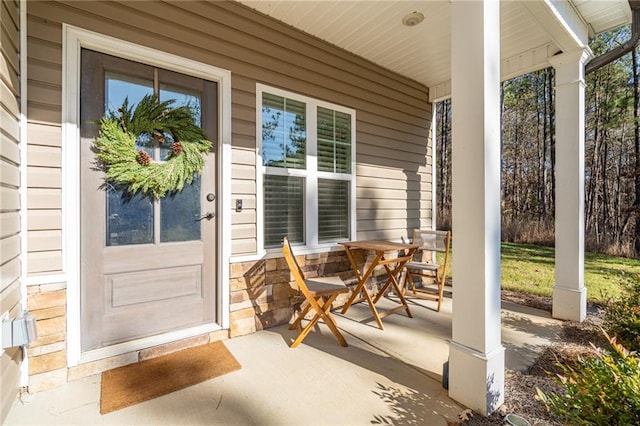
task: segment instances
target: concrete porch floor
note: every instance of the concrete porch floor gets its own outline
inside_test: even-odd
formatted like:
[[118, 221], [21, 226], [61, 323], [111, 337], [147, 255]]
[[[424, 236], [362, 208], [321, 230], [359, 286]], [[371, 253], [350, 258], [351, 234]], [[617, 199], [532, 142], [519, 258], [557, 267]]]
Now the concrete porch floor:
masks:
[[[172, 424], [349, 425], [384, 424], [447, 425], [447, 420], [454, 421], [464, 408], [449, 398], [441, 383], [442, 366], [448, 356], [448, 340], [451, 336], [451, 299], [445, 299], [441, 312], [433, 312], [434, 302], [413, 299], [409, 302], [414, 318], [408, 318], [403, 312], [383, 318], [384, 330], [378, 330], [367, 306], [363, 304], [355, 305], [344, 315], [335, 315], [350, 347], [341, 348], [324, 324], [312, 332], [297, 349], [289, 349], [288, 344], [297, 334], [281, 326], [246, 336], [225, 340], [225, 344], [243, 367], [239, 370], [171, 394], [102, 416], [99, 412], [100, 388], [100, 374], [69, 383], [62, 387], [28, 396], [28, 402], [16, 401], [4, 424], [11, 425], [40, 424]], [[537, 353], [558, 336], [561, 322], [551, 319], [547, 312], [503, 302], [502, 317], [502, 333], [507, 369], [525, 369], [535, 358]], [[381, 309], [395, 305], [388, 299], [379, 303]]]

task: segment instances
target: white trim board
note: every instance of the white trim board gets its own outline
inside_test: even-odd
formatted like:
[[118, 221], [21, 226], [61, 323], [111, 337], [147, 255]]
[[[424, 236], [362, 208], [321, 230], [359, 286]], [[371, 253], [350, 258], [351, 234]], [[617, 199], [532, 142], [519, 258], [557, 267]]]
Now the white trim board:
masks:
[[[27, 131], [28, 127], [27, 107], [28, 95], [27, 93], [28, 87], [27, 39], [27, 0], [20, 0], [19, 5], [20, 39], [19, 37], [20, 49], [20, 158], [20, 187], [19, 191], [20, 197], [20, 219], [21, 223], [20, 234], [21, 250], [20, 248], [21, 262], [20, 285], [22, 310], [26, 310], [28, 294], [27, 288], [28, 274], [28, 181], [28, 164], [27, 151], [28, 135]], [[28, 351], [24, 351], [24, 356], [21, 368], [21, 386], [28, 386], [29, 368], [29, 358]]]
[[[226, 207], [231, 205], [231, 73], [227, 70], [69, 25], [63, 23], [63, 78], [62, 121], [63, 223], [63, 266], [67, 279], [67, 366], [74, 366], [81, 363], [114, 356], [140, 349], [229, 327], [229, 262], [231, 246], [230, 233], [223, 231], [231, 225], [231, 210]], [[219, 84], [219, 104], [218, 165], [219, 217], [217, 234], [218, 240], [217, 290], [218, 294], [218, 322], [117, 345], [85, 353], [81, 352], [80, 337], [80, 232], [79, 137], [80, 48], [86, 48], [216, 82]]]

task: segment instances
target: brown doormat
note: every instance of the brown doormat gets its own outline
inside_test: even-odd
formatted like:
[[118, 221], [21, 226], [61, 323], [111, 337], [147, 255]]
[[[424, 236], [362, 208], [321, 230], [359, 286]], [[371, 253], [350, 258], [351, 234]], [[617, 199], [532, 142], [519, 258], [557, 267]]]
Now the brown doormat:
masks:
[[102, 373], [101, 389], [100, 413], [105, 414], [179, 390], [215, 377], [223, 375], [241, 368], [238, 362], [220, 340], [210, 344], [191, 348], [163, 356], [128, 365], [107, 371]]

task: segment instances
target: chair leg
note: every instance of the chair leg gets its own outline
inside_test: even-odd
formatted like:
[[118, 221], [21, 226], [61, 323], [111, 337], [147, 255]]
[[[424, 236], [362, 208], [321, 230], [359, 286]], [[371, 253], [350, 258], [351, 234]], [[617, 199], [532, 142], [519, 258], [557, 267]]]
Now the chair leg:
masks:
[[319, 314], [316, 314], [300, 333], [291, 345], [291, 348], [296, 348], [304, 339], [315, 325], [318, 321], [320, 317]]
[[340, 332], [333, 316], [330, 312], [331, 307], [333, 302], [336, 298], [338, 294], [334, 294], [326, 300], [322, 308], [323, 312], [321, 315], [324, 320], [326, 325], [332, 332], [337, 339], [340, 345], [346, 348], [348, 345], [342, 334]]
[[[316, 312], [312, 319], [309, 322], [300, 332], [299, 334], [291, 345], [291, 348], [296, 348], [306, 337], [311, 330], [316, 324], [320, 318], [320, 313]], [[311, 309], [313, 307], [310, 302], [308, 305], [296, 320], [293, 325], [297, 323], [300, 325], [302, 321], [306, 315]]]
[[331, 306], [338, 294], [334, 294], [325, 301], [323, 297], [318, 298], [314, 306], [310, 303], [298, 317], [292, 326], [299, 324], [312, 307], [316, 310], [316, 313], [306, 326], [302, 330], [291, 345], [290, 348], [296, 348], [306, 337], [311, 330], [318, 322], [322, 318], [328, 327], [337, 339], [340, 345], [345, 347], [348, 346], [346, 341], [340, 332], [334, 319], [330, 312]]
[[439, 312], [440, 311], [443, 298], [443, 293], [446, 276], [445, 278], [445, 271], [442, 271], [440, 276], [439, 278], [437, 272], [436, 274], [436, 278], [438, 285], [438, 297], [437, 312]]
[[414, 295], [415, 295], [415, 284], [413, 280], [414, 276], [407, 270], [407, 272], [405, 276], [405, 283], [403, 287], [403, 295], [406, 295], [406, 290], [411, 290]]
[[302, 321], [307, 314], [311, 308], [311, 304], [309, 304], [305, 299], [305, 302], [303, 302], [307, 305], [303, 308], [298, 316], [291, 325], [290, 324], [289, 330], [293, 330], [297, 328], [301, 328], [301, 325]]

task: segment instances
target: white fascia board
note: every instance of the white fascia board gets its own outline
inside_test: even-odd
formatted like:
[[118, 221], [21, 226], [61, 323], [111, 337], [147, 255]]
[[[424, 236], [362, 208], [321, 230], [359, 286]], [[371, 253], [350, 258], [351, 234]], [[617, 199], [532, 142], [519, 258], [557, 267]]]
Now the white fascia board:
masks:
[[582, 17], [574, 8], [571, 2], [564, 0], [539, 0], [535, 1], [523, 1], [522, 4], [548, 33], [556, 45], [563, 51], [571, 51], [577, 48], [583, 48], [588, 47], [589, 33], [589, 27]]

